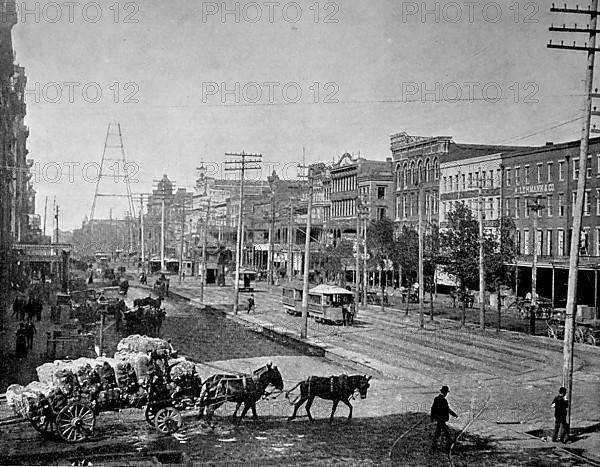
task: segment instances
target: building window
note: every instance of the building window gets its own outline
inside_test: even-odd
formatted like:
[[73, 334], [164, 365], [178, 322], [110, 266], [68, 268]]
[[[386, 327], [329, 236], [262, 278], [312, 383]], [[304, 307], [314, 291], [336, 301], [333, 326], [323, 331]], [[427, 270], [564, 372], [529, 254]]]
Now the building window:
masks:
[[595, 231], [596, 237], [596, 249], [595, 254], [596, 256], [600, 256], [600, 227], [596, 227], [596, 233]]
[[564, 161], [559, 161], [558, 164], [558, 179], [559, 181], [563, 181], [564, 179], [564, 165], [565, 165]]
[[470, 173], [468, 175], [468, 188], [471, 189], [473, 188], [473, 175], [474, 174]]
[[536, 232], [535, 245], [536, 250], [535, 251], [538, 256], [541, 256], [543, 253], [543, 231], [541, 230], [537, 230]]
[[516, 247], [518, 254], [523, 254], [522, 244], [522, 240], [521, 233], [518, 229], [516, 232]]
[[525, 218], [529, 218], [530, 214], [530, 206], [528, 198], [524, 198], [525, 205], [524, 208], [524, 216]]
[[530, 183], [530, 168], [529, 166], [525, 166], [524, 169], [524, 184], [527, 185]]
[[553, 216], [552, 207], [553, 209], [552, 202], [552, 195], [547, 195], [546, 200], [546, 210], [548, 217], [552, 217]]
[[511, 170], [512, 169], [508, 168], [506, 170], [506, 185], [507, 187], [511, 186], [511, 177], [512, 175]]
[[378, 200], [384, 200], [386, 197], [386, 187], [384, 186], [378, 186], [377, 189], [377, 196]]
[[589, 228], [585, 228], [581, 231], [580, 244], [580, 254], [589, 255]]
[[447, 192], [447, 177], [443, 177], [442, 192], [445, 193]]
[[545, 242], [546, 249], [546, 253], [545, 251], [546, 256], [552, 256], [552, 231], [553, 230], [549, 229], [546, 232], [546, 244]]
[[378, 210], [378, 220], [381, 220], [386, 217], [386, 208], [384, 207], [379, 207]]
[[516, 186], [520, 185], [520, 167], [516, 167], [515, 170], [515, 184]]
[[557, 232], [557, 254], [560, 256], [565, 256], [564, 241], [564, 230], [562, 229], [558, 229]]
[[576, 202], [577, 200], [577, 193], [575, 192], [573, 193], [572, 194], [572, 215], [574, 215]]
[[552, 182], [553, 180], [552, 170], [553, 164], [552, 162], [548, 162], [547, 165], [547, 179], [548, 183]]
[[406, 219], [407, 215], [407, 197], [405, 194], [403, 197], [403, 208], [402, 206], [403, 212], [403, 218]]
[[600, 189], [596, 189], [596, 215], [599, 216], [600, 216]]
[[576, 180], [578, 179], [579, 175], [579, 159], [577, 158], [575, 159], [573, 159], [573, 179]]
[[520, 198], [516, 196], [514, 201], [515, 203], [515, 218], [519, 218], [520, 216]]
[[587, 178], [591, 178], [592, 174], [592, 157], [590, 154], [587, 158], [586, 174]]
[[537, 165], [537, 183], [541, 183], [542, 181], [542, 164], [540, 163], [538, 164]]
[[528, 255], [530, 254], [530, 241], [529, 230], [525, 229], [523, 232], [523, 244], [524, 248], [523, 250], [523, 254]]
[[461, 176], [462, 184], [462, 190], [464, 191], [466, 188], [466, 174], [462, 174]]
[[558, 216], [560, 217], [564, 217], [565, 215], [565, 205], [564, 194], [559, 194], [558, 197]]
[[590, 215], [591, 207], [591, 194], [590, 190], [586, 190], [584, 198], [584, 213], [585, 217]]

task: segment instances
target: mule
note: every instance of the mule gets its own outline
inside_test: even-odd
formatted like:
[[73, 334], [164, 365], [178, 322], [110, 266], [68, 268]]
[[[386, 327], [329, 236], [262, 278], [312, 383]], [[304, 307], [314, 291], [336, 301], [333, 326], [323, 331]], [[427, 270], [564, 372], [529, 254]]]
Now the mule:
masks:
[[340, 401], [349, 407], [349, 414], [347, 420], [350, 421], [353, 413], [353, 408], [348, 399], [357, 391], [361, 399], [366, 398], [371, 376], [361, 375], [341, 375], [339, 376], [324, 377], [312, 376], [306, 380], [299, 383], [296, 386], [285, 393], [285, 397], [289, 400], [289, 394], [298, 387], [300, 387], [300, 394], [295, 400], [291, 402], [294, 406], [293, 414], [287, 420], [292, 421], [296, 416], [298, 410], [306, 401], [306, 411], [309, 419], [312, 423], [314, 420], [311, 414], [310, 409], [315, 397], [333, 401], [333, 405], [329, 422], [333, 422], [335, 412]]
[[239, 420], [244, 418], [249, 409], [251, 409], [254, 421], [258, 421], [258, 416], [256, 410], [256, 403], [261, 397], [265, 396], [267, 387], [271, 385], [278, 391], [282, 391], [284, 386], [282, 377], [277, 367], [270, 363], [265, 366], [256, 370], [250, 375], [227, 375], [223, 374], [211, 376], [204, 382], [199, 399], [199, 417], [203, 418], [206, 407], [206, 419], [210, 422], [215, 411], [226, 402], [233, 402], [237, 404], [233, 416], [235, 422], [240, 405], [245, 404]]

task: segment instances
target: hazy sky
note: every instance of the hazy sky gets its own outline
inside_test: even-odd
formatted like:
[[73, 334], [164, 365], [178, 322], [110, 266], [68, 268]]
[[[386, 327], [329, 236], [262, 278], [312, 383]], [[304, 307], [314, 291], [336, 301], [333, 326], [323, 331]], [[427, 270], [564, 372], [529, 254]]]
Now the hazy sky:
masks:
[[[134, 193], [150, 192], [153, 182], [165, 173], [180, 186], [192, 187], [200, 160], [222, 164], [225, 152], [261, 152], [264, 156], [264, 177], [275, 168], [286, 177], [296, 176], [295, 165], [302, 161], [302, 147], [306, 148], [307, 162], [328, 161], [348, 151], [379, 160], [389, 156], [389, 134], [404, 131], [412, 135], [449, 135], [459, 142], [533, 145], [579, 138], [585, 53], [546, 49], [548, 39], [584, 42], [586, 37], [548, 32], [551, 23], [586, 23], [584, 17], [550, 14], [548, 1], [490, 2], [402, 2], [398, 0], [349, 0], [342, 2], [205, 2], [186, 0], [127, 2], [49, 2], [28, 0], [19, 4], [20, 20], [13, 32], [17, 61], [26, 68], [30, 157], [38, 163], [35, 167], [38, 212], [42, 215], [45, 196], [61, 205], [61, 228], [75, 228], [90, 211], [95, 187], [95, 170], [100, 163], [108, 122], [121, 122], [127, 158], [136, 167]], [[125, 207], [114, 207], [114, 215], [121, 215]], [[96, 212], [107, 212], [108, 199]]]

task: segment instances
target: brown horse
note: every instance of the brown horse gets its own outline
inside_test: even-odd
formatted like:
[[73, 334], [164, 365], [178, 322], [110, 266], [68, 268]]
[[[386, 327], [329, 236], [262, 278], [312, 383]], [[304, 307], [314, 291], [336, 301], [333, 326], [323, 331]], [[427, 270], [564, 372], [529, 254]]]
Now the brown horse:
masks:
[[285, 393], [285, 397], [289, 399], [290, 392], [300, 386], [300, 396], [290, 403], [294, 404], [294, 412], [287, 420], [292, 421], [296, 416], [298, 409], [307, 401], [306, 406], [306, 410], [308, 417], [311, 422], [314, 420], [310, 412], [311, 407], [315, 397], [333, 401], [333, 405], [330, 418], [332, 423], [335, 412], [340, 401], [349, 407], [348, 421], [350, 421], [353, 411], [353, 407], [348, 400], [357, 390], [361, 399], [365, 399], [370, 385], [369, 382], [372, 376], [360, 375], [342, 375], [338, 376], [325, 377], [311, 376], [305, 381], [300, 382], [296, 386]]
[[282, 391], [284, 386], [282, 377], [277, 367], [270, 363], [265, 366], [256, 370], [250, 375], [227, 375], [223, 374], [211, 376], [204, 382], [199, 399], [199, 417], [202, 418], [206, 407], [206, 419], [210, 421], [215, 411], [226, 402], [233, 402], [237, 404], [232, 419], [236, 419], [237, 411], [243, 402], [244, 408], [240, 416], [241, 420], [251, 408], [253, 417], [257, 421], [256, 403], [262, 396], [266, 395], [266, 390], [269, 385], [274, 386], [276, 390]]

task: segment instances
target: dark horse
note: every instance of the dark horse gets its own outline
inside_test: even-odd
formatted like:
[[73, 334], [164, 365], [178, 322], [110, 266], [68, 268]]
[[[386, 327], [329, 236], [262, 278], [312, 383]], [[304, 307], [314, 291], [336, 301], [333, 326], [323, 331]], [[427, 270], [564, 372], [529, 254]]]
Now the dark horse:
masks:
[[282, 391], [284, 386], [282, 377], [277, 367], [270, 363], [265, 366], [256, 370], [250, 375], [227, 375], [223, 374], [210, 376], [203, 384], [199, 400], [199, 418], [203, 417], [205, 407], [207, 420], [210, 421], [214, 412], [226, 402], [233, 402], [237, 404], [233, 417], [235, 421], [237, 412], [243, 402], [244, 406], [240, 419], [244, 417], [250, 408], [254, 418], [257, 422], [256, 402], [264, 395], [267, 388], [270, 384], [277, 390]]
[[312, 376], [305, 381], [300, 382], [293, 388], [285, 393], [285, 397], [289, 399], [290, 392], [300, 386], [300, 396], [290, 403], [294, 404], [294, 410], [292, 415], [288, 419], [289, 422], [295, 418], [298, 410], [307, 400], [306, 411], [309, 419], [312, 423], [313, 418], [310, 412], [311, 407], [315, 397], [333, 401], [333, 405], [331, 413], [330, 420], [332, 422], [337, 407], [340, 401], [347, 405], [349, 409], [348, 421], [352, 418], [353, 408], [348, 399], [358, 390], [361, 399], [365, 399], [369, 385], [370, 376], [362, 375], [341, 375], [339, 376], [324, 377]]

